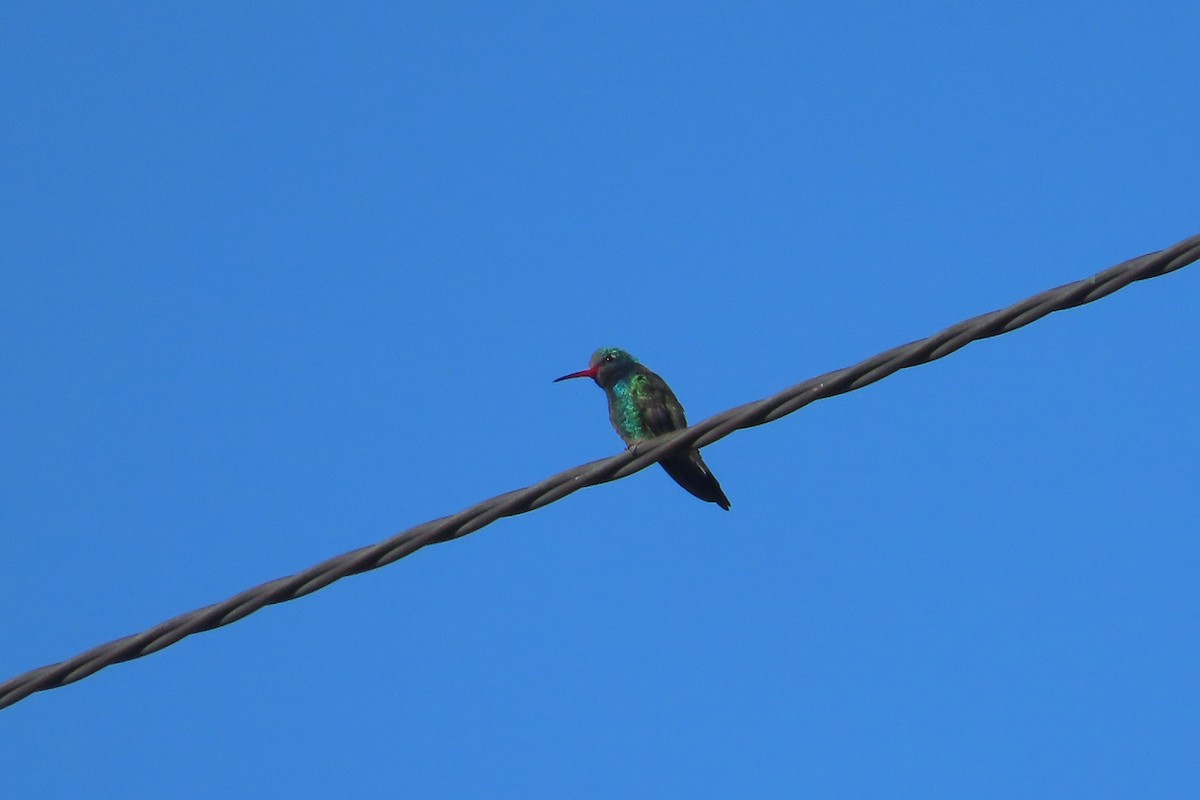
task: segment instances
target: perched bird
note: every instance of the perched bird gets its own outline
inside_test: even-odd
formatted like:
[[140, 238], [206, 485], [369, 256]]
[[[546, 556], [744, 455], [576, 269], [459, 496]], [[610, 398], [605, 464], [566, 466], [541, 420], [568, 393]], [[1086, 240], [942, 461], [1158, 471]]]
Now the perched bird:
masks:
[[[630, 354], [618, 348], [602, 348], [592, 355], [587, 369], [557, 378], [555, 382], [576, 378], [590, 377], [606, 392], [612, 426], [628, 446], [687, 426], [684, 410], [672, 391], [663, 379], [642, 365]], [[681, 486], [695, 496], [729, 511], [730, 503], [719, 484], [702, 459], [698, 449], [692, 449], [664, 458], [659, 462], [667, 473]]]

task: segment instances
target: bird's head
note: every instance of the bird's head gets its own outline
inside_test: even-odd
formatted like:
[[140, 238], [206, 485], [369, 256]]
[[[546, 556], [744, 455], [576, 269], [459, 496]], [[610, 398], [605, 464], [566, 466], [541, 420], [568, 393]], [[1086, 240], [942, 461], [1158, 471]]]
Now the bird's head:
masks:
[[597, 350], [591, 357], [587, 369], [557, 378], [555, 382], [576, 378], [590, 377], [602, 388], [608, 389], [631, 372], [638, 362], [634, 357], [625, 351], [618, 348], [608, 347]]

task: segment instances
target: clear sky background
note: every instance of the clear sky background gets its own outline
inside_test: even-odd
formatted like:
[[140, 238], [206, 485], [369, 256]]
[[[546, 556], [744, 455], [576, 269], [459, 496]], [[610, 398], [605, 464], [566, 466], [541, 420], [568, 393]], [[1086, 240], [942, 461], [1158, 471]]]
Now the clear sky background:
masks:
[[[0, 13], [0, 259], [0, 535], [0, 681], [621, 448], [595, 385], [551, 382], [604, 344], [625, 347], [671, 382], [694, 421], [1200, 232], [1195, 3], [806, 4], [6, 3]], [[688, 496], [655, 467], [403, 560], [0, 711], [0, 797], [378, 797], [1200, 797], [1200, 503], [1197, 499], [1199, 266], [1125, 290], [711, 446], [704, 454], [734, 504], [729, 514]]]

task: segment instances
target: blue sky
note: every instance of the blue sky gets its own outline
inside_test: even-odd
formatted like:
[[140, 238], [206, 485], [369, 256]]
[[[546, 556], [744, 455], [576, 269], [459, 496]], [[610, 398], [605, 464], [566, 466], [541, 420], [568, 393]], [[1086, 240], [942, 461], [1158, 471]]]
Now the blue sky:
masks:
[[[694, 421], [1197, 233], [1195, 4], [842, 4], [149, 4], [8, 3], [0, 14], [2, 332], [0, 681], [620, 448], [598, 390], [584, 381], [552, 385], [602, 344], [627, 348], [670, 381]], [[689, 497], [656, 468], [486, 529], [0, 711], [0, 796], [17, 797], [411, 796], [416, 797], [1195, 797], [1200, 790], [1200, 597], [1197, 267], [1130, 288], [711, 446], [704, 455], [734, 504], [729, 514]]]

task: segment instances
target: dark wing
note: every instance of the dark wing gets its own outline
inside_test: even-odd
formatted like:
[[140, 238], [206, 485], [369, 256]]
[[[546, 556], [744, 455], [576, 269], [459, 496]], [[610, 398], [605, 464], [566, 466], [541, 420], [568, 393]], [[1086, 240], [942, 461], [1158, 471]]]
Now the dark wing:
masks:
[[642, 368], [633, 380], [632, 388], [637, 406], [642, 412], [642, 420], [647, 432], [652, 438], [687, 426], [684, 410], [668, 385], [657, 375], [649, 370]]
[[[644, 427], [650, 436], [659, 436], [687, 426], [684, 410], [670, 388], [661, 378], [651, 371], [641, 368], [632, 383], [632, 391], [639, 406]], [[700, 499], [715, 503], [729, 511], [730, 503], [716, 479], [708, 469], [698, 450], [693, 449], [664, 459], [659, 462], [671, 478], [688, 491]]]

